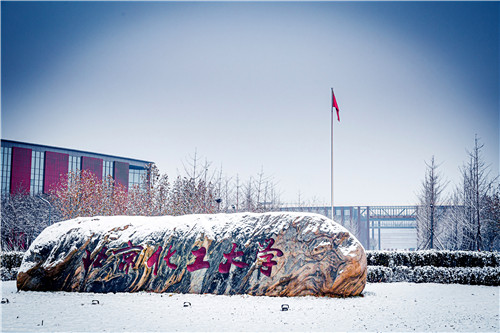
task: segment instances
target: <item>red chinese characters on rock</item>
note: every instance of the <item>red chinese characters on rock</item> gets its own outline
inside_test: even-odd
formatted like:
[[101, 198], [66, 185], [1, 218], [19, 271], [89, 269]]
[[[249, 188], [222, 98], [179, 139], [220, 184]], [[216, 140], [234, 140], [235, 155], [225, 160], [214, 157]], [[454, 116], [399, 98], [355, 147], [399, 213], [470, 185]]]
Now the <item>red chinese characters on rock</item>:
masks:
[[244, 255], [245, 254], [241, 251], [235, 252], [237, 245], [236, 243], [232, 243], [233, 247], [230, 253], [223, 253], [223, 257], [227, 259], [226, 263], [220, 263], [219, 266], [219, 272], [222, 273], [229, 273], [231, 265], [232, 264], [233, 264], [237, 267], [242, 268], [248, 266], [248, 264], [243, 262], [235, 261], [234, 262], [234, 258], [240, 257]]
[[[263, 253], [264, 254], [258, 257], [263, 258], [267, 260], [261, 264], [264, 266], [260, 268], [260, 272], [265, 275], [269, 277], [271, 275], [272, 271], [272, 266], [278, 265], [276, 261], [275, 261], [271, 259], [275, 257], [273, 253], [267, 253], [270, 252], [276, 252], [276, 256], [279, 257], [283, 256], [283, 252], [279, 249], [275, 248], [272, 248], [275, 242], [273, 238], [269, 238], [271, 239], [266, 239], [264, 243], [268, 243], [267, 247], [263, 250], [259, 250], [259, 253]], [[264, 247], [264, 245], [260, 243], [258, 244], [262, 247]]]
[[176, 251], [175, 249], [172, 253], [171, 250], [172, 246], [171, 244], [167, 252], [167, 255], [163, 258], [166, 262], [168, 267], [175, 270], [178, 266], [170, 262], [170, 258], [176, 253]]
[[93, 267], [102, 267], [102, 263], [103, 259], [105, 261], [108, 257], [108, 255], [106, 255], [106, 252], [108, 248], [105, 245], [101, 250], [97, 256], [98, 257], [94, 260]]
[[195, 255], [196, 258], [194, 263], [189, 265], [186, 267], [189, 272], [193, 272], [197, 270], [205, 268], [209, 268], [210, 266], [209, 262], [203, 260], [206, 254], [206, 247], [202, 247], [197, 250], [195, 250], [191, 251], [193, 255]]
[[91, 258], [91, 254], [89, 250], [86, 249], [85, 252], [87, 257], [82, 258], [83, 263], [84, 267], [84, 269], [86, 272], [88, 268], [89, 268], [93, 261]]
[[129, 269], [130, 265], [134, 264], [135, 259], [143, 249], [143, 247], [141, 246], [133, 246], [133, 245], [130, 240], [129, 242], [128, 240], [128, 247], [115, 251], [113, 251], [113, 254], [122, 254], [122, 260], [119, 265], [119, 270], [123, 271], [124, 267], [125, 269], [125, 273], [128, 274]]
[[151, 257], [147, 260], [146, 264], [150, 269], [154, 264], [155, 268], [153, 272], [153, 273], [156, 277], [158, 270], [159, 264], [159, 260], [160, 254], [162, 250], [162, 246], [159, 246], [157, 250], [153, 253]]
[[[259, 270], [263, 274], [268, 277], [271, 275], [273, 266], [277, 265], [276, 261], [272, 260], [275, 255], [279, 257], [283, 256], [283, 252], [279, 249], [272, 247], [276, 241], [272, 238], [264, 240], [264, 245], [259, 242], [259, 244], [262, 249], [258, 251], [257, 256], [265, 260]], [[127, 246], [111, 252], [115, 255], [121, 255], [118, 269], [128, 274], [130, 267], [137, 270], [134, 266], [137, 258], [144, 248], [140, 245], [134, 246], [131, 241], [128, 241]], [[232, 265], [241, 268], [247, 267], [249, 264], [245, 262], [235, 260], [236, 258], [245, 256], [243, 251], [236, 251], [238, 245], [232, 242], [232, 250], [228, 253], [223, 253], [223, 256], [227, 261], [219, 263], [218, 271], [223, 274], [229, 273]], [[207, 252], [206, 247], [200, 247], [199, 249], [190, 251], [195, 257], [195, 261], [191, 264], [187, 265], [186, 268], [189, 272], [194, 272], [198, 270], [210, 268], [210, 263], [204, 260]], [[92, 260], [90, 251], [86, 249], [86, 257], [82, 257], [83, 266], [85, 271], [92, 267], [102, 267], [104, 262], [108, 257], [107, 253], [108, 249], [105, 245], [98, 254]], [[145, 264], [149, 268], [154, 268], [153, 275], [157, 276], [159, 268], [163, 261], [159, 260], [163, 250], [163, 246], [158, 246], [156, 250], [147, 260]], [[175, 270], [179, 266], [171, 262], [171, 258], [178, 250], [172, 250], [172, 245], [170, 245], [165, 256], [163, 258], [168, 268]]]
[[89, 250], [85, 250], [86, 252], [87, 257], [82, 259], [84, 266], [84, 270], [87, 271], [91, 264], [94, 267], [102, 267], [102, 261], [107, 259], [109, 255], [105, 255], [108, 248], [104, 246], [96, 257], [92, 261], [91, 256], [91, 254]]

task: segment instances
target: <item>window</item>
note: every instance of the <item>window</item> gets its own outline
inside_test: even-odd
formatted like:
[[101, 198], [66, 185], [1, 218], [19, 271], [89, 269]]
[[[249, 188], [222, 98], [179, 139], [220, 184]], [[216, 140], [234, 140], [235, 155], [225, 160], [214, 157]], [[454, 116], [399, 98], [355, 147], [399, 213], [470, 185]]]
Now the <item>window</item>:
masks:
[[103, 167], [102, 178], [103, 180], [107, 180], [108, 175], [109, 176], [113, 177], [113, 170], [112, 165], [113, 167], [113, 162], [111, 161], [103, 161]]
[[4, 194], [8, 194], [10, 191], [11, 164], [12, 158], [12, 148], [6, 147], [1, 147], [1, 164], [0, 162], [1, 168], [1, 193]]
[[31, 173], [30, 194], [34, 195], [42, 193], [43, 189], [44, 164], [44, 152], [40, 151], [32, 151], [31, 169]]
[[342, 214], [342, 208], [338, 208], [336, 207], [334, 208], [335, 210], [335, 216], [341, 216]]
[[76, 174], [81, 168], [81, 157], [71, 156], [69, 156], [69, 162], [68, 173], [72, 172]]
[[133, 185], [139, 185], [139, 186], [143, 184], [145, 180], [147, 171], [145, 170], [147, 169], [134, 169], [130, 168], [129, 171], [129, 184], [128, 188], [131, 189], [135, 186]]

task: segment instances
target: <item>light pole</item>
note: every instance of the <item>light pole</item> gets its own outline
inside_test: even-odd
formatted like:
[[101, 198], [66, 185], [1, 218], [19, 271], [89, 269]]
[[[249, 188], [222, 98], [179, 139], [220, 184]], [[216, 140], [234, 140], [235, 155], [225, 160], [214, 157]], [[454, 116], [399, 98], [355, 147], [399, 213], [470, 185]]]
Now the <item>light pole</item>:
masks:
[[430, 205], [431, 212], [430, 210], [430, 225], [431, 223], [430, 230], [431, 228], [430, 237], [430, 248], [433, 249], [434, 237], [434, 206], [432, 202]]

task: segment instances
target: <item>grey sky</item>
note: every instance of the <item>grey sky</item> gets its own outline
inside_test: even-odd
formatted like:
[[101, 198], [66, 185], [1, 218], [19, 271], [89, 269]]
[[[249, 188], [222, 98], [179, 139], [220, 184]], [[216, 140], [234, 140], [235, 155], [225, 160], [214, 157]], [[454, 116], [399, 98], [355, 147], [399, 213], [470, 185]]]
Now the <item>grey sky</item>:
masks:
[[484, 157], [498, 175], [499, 154], [499, 2], [481, 2], [386, 2], [254, 3], [88, 2], [82, 3], [2, 2], [2, 138], [113, 154], [155, 161], [163, 172], [175, 177], [185, 158], [195, 151], [229, 174], [246, 178], [259, 172], [261, 167], [278, 181], [284, 202], [296, 201], [299, 190], [303, 199], [313, 199], [328, 205], [330, 193], [330, 87], [334, 88], [341, 111], [341, 123], [335, 122], [335, 197], [337, 205], [373, 205], [414, 204], [427, 162], [434, 154], [450, 190], [459, 177], [458, 167], [467, 159], [466, 149], [471, 149], [476, 132], [485, 145]]

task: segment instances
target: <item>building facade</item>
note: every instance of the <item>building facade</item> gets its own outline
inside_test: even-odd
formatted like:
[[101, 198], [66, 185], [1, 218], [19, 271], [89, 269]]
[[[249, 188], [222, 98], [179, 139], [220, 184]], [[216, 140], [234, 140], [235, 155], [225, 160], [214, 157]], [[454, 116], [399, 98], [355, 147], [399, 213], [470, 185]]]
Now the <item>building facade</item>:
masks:
[[60, 179], [61, 175], [82, 170], [88, 170], [94, 173], [99, 180], [111, 176], [118, 183], [122, 184], [127, 189], [144, 181], [147, 171], [147, 165], [154, 162], [91, 152], [43, 145], [1, 139], [1, 158], [0, 167], [1, 195], [21, 193], [34, 195], [47, 193], [54, 184]]

